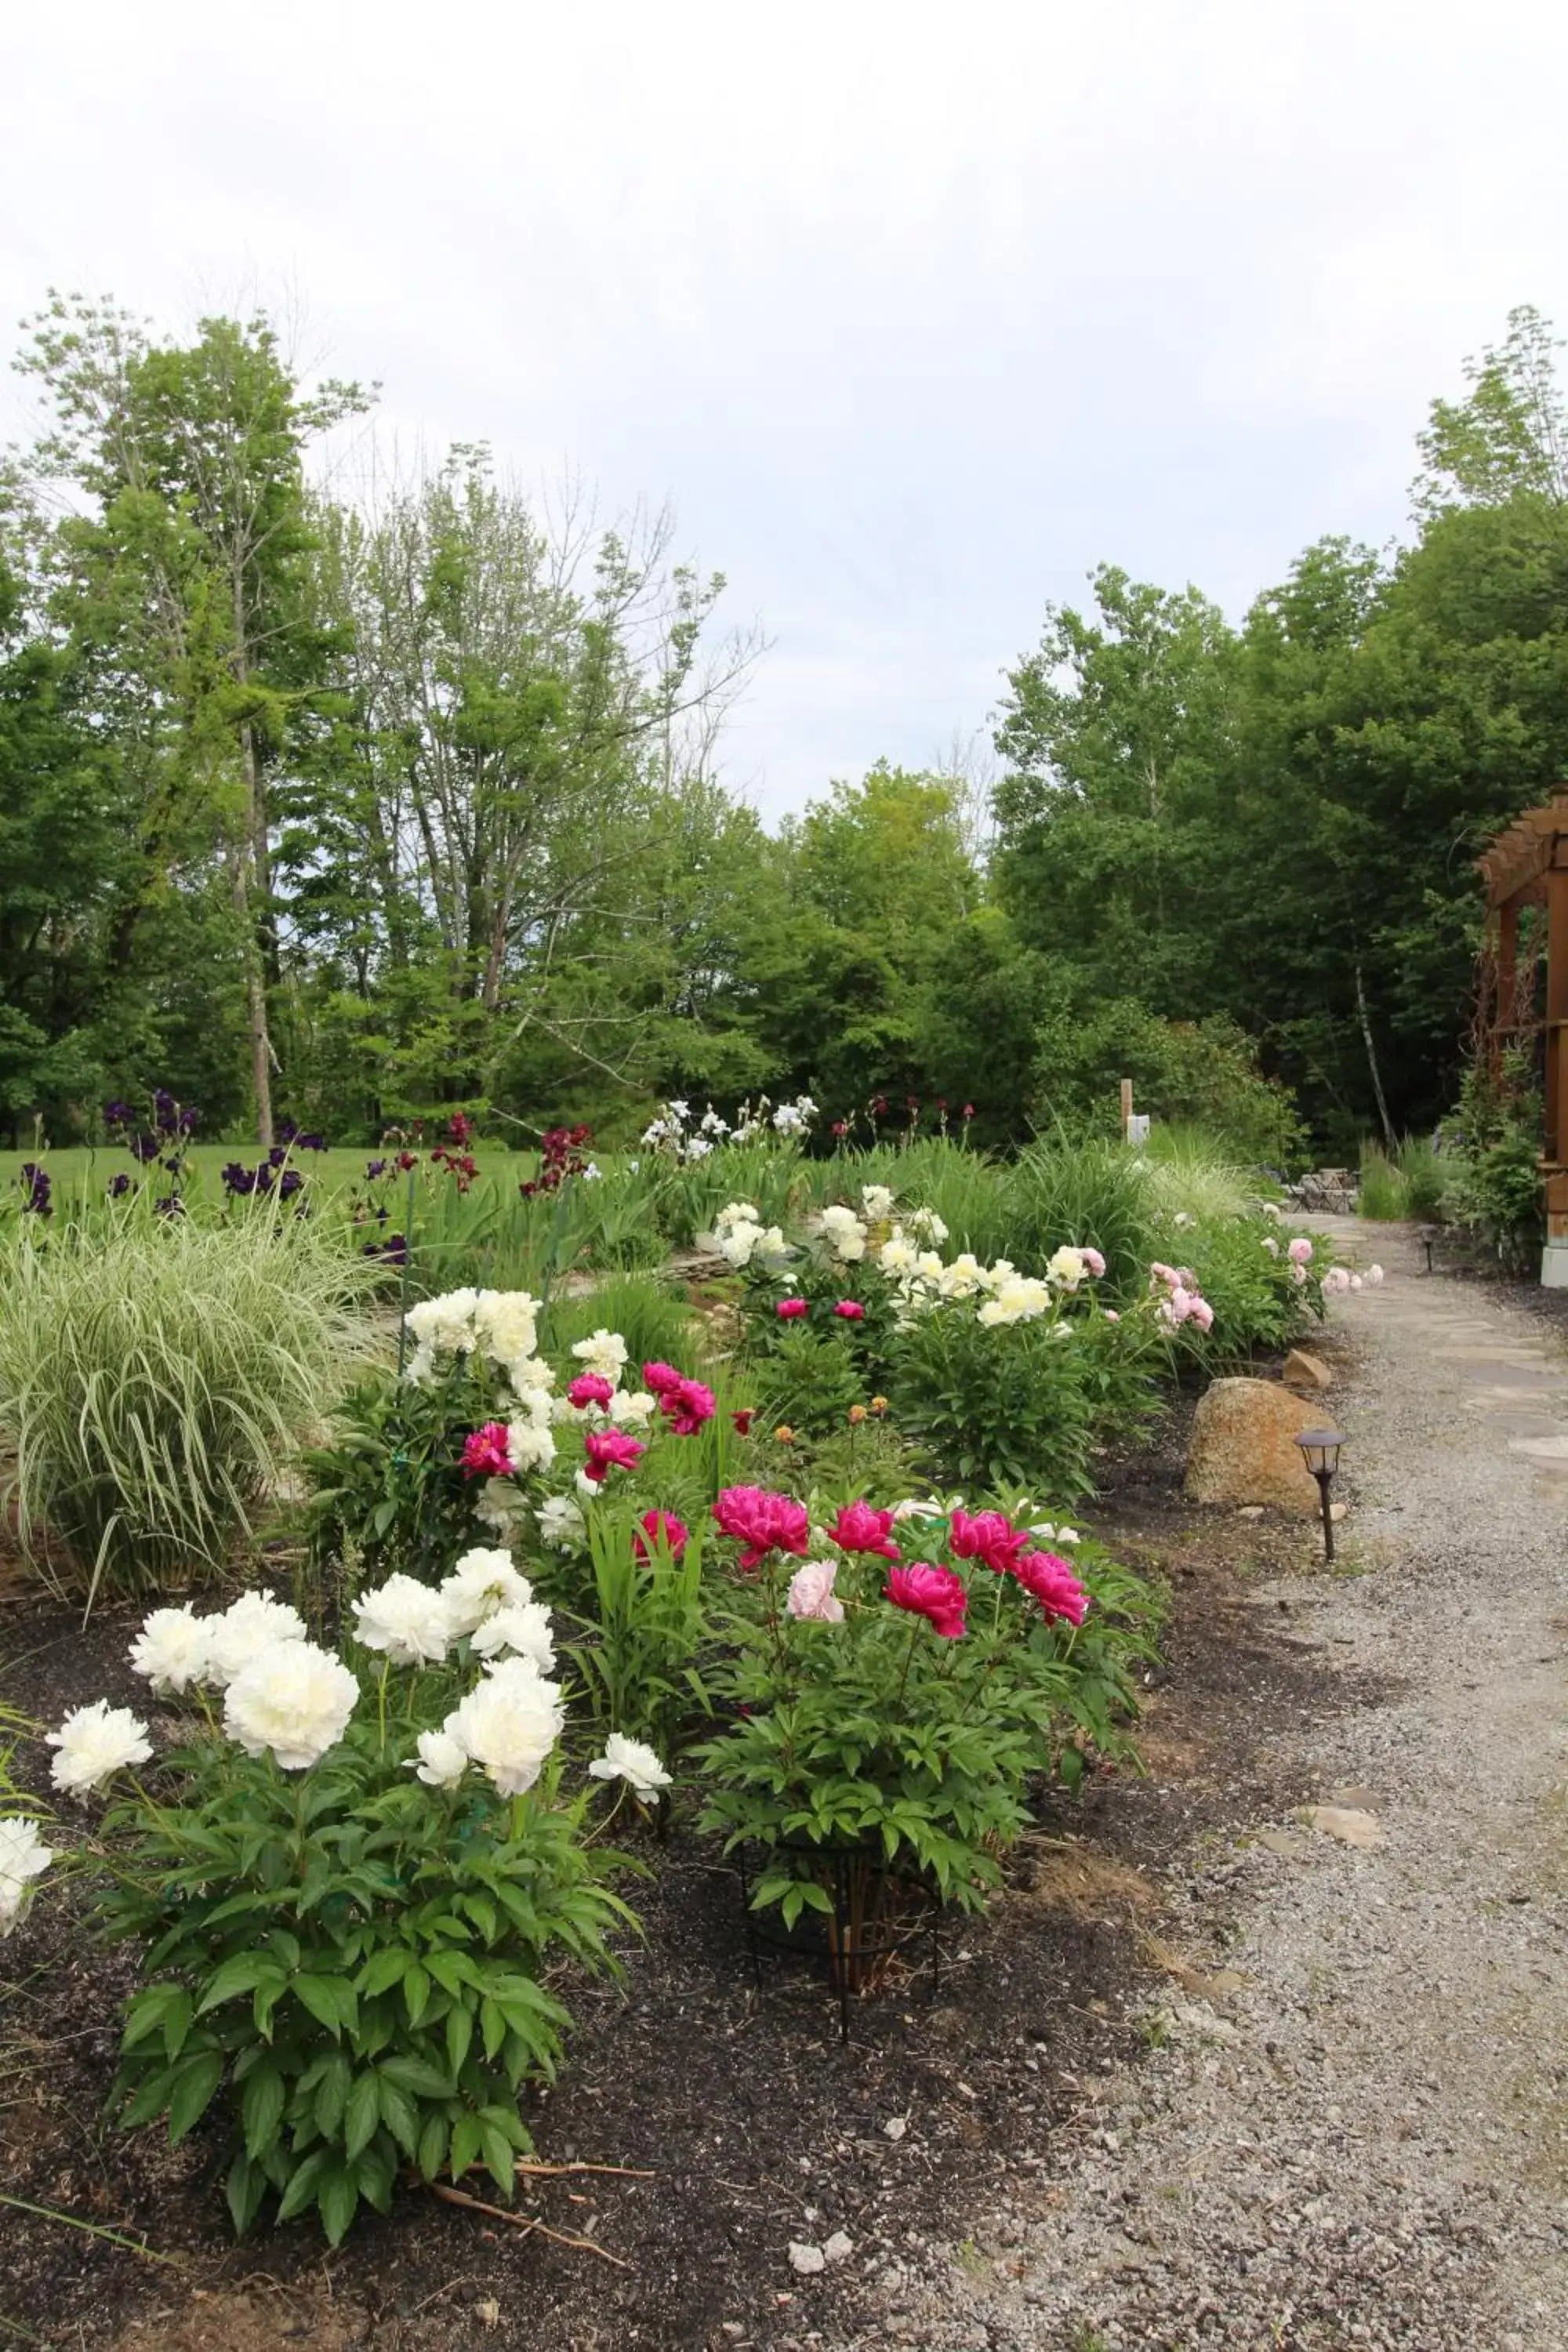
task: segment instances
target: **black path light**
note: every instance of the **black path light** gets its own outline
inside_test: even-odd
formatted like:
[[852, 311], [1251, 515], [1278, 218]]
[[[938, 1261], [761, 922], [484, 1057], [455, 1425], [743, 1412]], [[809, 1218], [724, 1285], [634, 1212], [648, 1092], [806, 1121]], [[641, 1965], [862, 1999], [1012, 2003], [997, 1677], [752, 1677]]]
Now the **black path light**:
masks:
[[1332, 1563], [1335, 1557], [1334, 1535], [1330, 1493], [1343, 1440], [1340, 1433], [1331, 1430], [1308, 1430], [1299, 1433], [1294, 1440], [1302, 1452], [1306, 1467], [1318, 1484], [1321, 1498], [1326, 1562]]
[[1434, 1270], [1433, 1259], [1434, 1244], [1437, 1237], [1438, 1229], [1435, 1224], [1424, 1223], [1417, 1227], [1417, 1237], [1424, 1248], [1426, 1256], [1426, 1271], [1430, 1275]]

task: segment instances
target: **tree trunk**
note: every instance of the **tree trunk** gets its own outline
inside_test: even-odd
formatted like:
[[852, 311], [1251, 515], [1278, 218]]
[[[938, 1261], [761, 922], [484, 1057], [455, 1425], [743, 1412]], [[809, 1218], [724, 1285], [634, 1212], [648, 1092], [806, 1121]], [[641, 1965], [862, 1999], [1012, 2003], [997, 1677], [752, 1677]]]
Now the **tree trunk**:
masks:
[[[246, 967], [247, 1025], [258, 1143], [268, 1150], [274, 1139], [270, 1087], [271, 1055], [263, 949], [250, 903], [247, 870], [256, 874], [259, 887], [266, 871], [265, 812], [253, 730], [247, 721], [238, 730], [245, 789], [244, 832], [233, 866], [233, 898], [240, 927]], [[258, 832], [261, 841], [261, 858], [257, 860]]]
[[1398, 1149], [1391, 1122], [1376, 1056], [1363, 983], [1362, 964], [1358, 957], [1354, 969], [1357, 1013], [1385, 1144], [1389, 1155], [1393, 1157]]

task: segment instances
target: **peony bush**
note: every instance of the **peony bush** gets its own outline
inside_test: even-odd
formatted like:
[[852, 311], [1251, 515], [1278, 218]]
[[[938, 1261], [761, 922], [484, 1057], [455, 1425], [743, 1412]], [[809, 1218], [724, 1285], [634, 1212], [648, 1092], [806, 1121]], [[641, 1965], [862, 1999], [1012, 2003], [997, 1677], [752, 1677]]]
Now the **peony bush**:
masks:
[[[435, 1589], [400, 1573], [359, 1596], [342, 1654], [318, 1645], [290, 1606], [248, 1592], [221, 1614], [155, 1609], [131, 1646], [131, 1664], [181, 1726], [173, 1751], [157, 1757], [147, 1723], [102, 1701], [74, 1710], [50, 1737], [53, 1783], [64, 1801], [110, 1798], [99, 1836], [111, 1877], [100, 1914], [105, 1933], [140, 1947], [142, 1981], [126, 2007], [113, 2106], [127, 2127], [163, 2120], [176, 2143], [208, 2117], [223, 2141], [226, 2200], [240, 2232], [269, 2204], [280, 2221], [313, 2208], [331, 2243], [342, 2239], [362, 2200], [385, 2211], [401, 2176], [459, 2179], [480, 2164], [506, 2196], [531, 2142], [518, 2093], [556, 2072], [570, 2017], [552, 1978], [564, 1959], [596, 1972], [615, 1968], [608, 1933], [632, 1916], [607, 1883], [619, 1860], [583, 1833], [602, 1780], [647, 1795], [668, 1783], [661, 1759], [636, 1740], [612, 1740], [570, 1794], [563, 1739], [567, 1717], [551, 1615], [504, 1549], [472, 1547]], [[0, 1927], [14, 1923], [25, 1890], [50, 1861], [33, 1823], [0, 1824]]]

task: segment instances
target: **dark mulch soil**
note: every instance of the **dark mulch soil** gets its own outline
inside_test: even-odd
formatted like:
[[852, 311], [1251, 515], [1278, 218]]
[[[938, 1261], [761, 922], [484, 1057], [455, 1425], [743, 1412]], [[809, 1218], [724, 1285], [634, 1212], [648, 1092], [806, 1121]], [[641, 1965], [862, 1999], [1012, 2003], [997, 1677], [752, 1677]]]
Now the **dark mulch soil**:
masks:
[[[101, 2121], [128, 1961], [94, 1948], [58, 1902], [42, 1901], [0, 1956], [0, 2191], [142, 2240], [177, 2269], [8, 2206], [0, 2227], [0, 2347], [239, 2352], [286, 2343], [321, 2352], [357, 2344], [444, 2352], [500, 2343], [524, 2352], [659, 2352], [873, 2345], [877, 2272], [911, 2242], [962, 2237], [1001, 2174], [1027, 2175], [1088, 2077], [1142, 2049], [1135, 2019], [1158, 2001], [1167, 1972], [1212, 1963], [1225, 1924], [1194, 1900], [1196, 1864], [1238, 1833], [1310, 1795], [1279, 1761], [1281, 1739], [1329, 1711], [1378, 1699], [1293, 1643], [1289, 1617], [1257, 1590], [1277, 1568], [1300, 1568], [1312, 1539], [1299, 1525], [1197, 1513], [1179, 1499], [1184, 1416], [1174, 1414], [1156, 1448], [1111, 1466], [1096, 1529], [1169, 1582], [1173, 1612], [1143, 1731], [1149, 1776], [1098, 1775], [1079, 1803], [1051, 1794], [990, 1916], [944, 1924], [937, 1985], [923, 1946], [883, 1996], [857, 2004], [847, 2048], [826, 1983], [803, 1962], [767, 1959], [755, 1981], [733, 1875], [710, 1849], [677, 1838], [637, 1891], [647, 1942], [629, 1952], [627, 1989], [578, 1988], [572, 2064], [532, 2118], [542, 2158], [637, 2168], [649, 2177], [580, 2172], [524, 2189], [518, 2211], [603, 2246], [614, 2263], [411, 2192], [389, 2220], [362, 2222], [334, 2258], [303, 2224], [234, 2249], [205, 2145], [169, 2151], [155, 2133], [122, 2137]], [[128, 1622], [100, 1615], [88, 1631], [12, 1589], [0, 1693], [44, 1717], [107, 1689], [129, 1698]], [[820, 2243], [840, 2230], [855, 2242], [842, 2267], [803, 2280], [788, 2265], [790, 2240]]]

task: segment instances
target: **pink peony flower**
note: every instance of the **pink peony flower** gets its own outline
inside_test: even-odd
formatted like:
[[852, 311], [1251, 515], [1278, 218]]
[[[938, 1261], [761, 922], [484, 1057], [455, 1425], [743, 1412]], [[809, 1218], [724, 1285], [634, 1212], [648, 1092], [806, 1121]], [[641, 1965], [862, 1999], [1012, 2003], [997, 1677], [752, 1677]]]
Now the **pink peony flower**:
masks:
[[616, 1429], [586, 1433], [584, 1442], [587, 1459], [583, 1475], [593, 1483], [602, 1483], [611, 1466], [634, 1467], [647, 1449], [644, 1444]]
[[689, 1528], [674, 1514], [650, 1508], [641, 1518], [642, 1533], [635, 1533], [633, 1538], [634, 1552], [638, 1559], [645, 1561], [651, 1557], [651, 1547], [662, 1541], [675, 1560], [680, 1559], [689, 1538]]
[[1088, 1273], [1096, 1279], [1102, 1277], [1106, 1271], [1106, 1261], [1102, 1254], [1091, 1246], [1084, 1245], [1079, 1252]]
[[1162, 1262], [1152, 1262], [1151, 1265], [1152, 1285], [1156, 1281], [1173, 1289], [1180, 1286], [1180, 1277], [1176, 1270]]
[[1104, 1314], [1104, 1319], [1109, 1322], [1117, 1323], [1121, 1320], [1119, 1311], [1112, 1309], [1105, 1309]]
[[942, 1639], [956, 1639], [963, 1635], [968, 1593], [962, 1579], [952, 1570], [922, 1562], [892, 1567], [883, 1595], [900, 1609], [925, 1617]]
[[952, 1515], [950, 1537], [951, 1549], [956, 1558], [978, 1558], [997, 1574], [1012, 1572], [1018, 1556], [1029, 1541], [1028, 1530], [1015, 1530], [1005, 1514], [993, 1510], [972, 1515], [958, 1507]]
[[679, 1388], [683, 1377], [673, 1366], [658, 1360], [645, 1363], [643, 1367], [643, 1381], [645, 1388], [654, 1395], [660, 1398]]
[[842, 1602], [835, 1596], [833, 1589], [837, 1563], [826, 1561], [809, 1561], [792, 1577], [786, 1597], [787, 1612], [798, 1619], [829, 1622], [842, 1622], [845, 1613]]
[[1206, 1333], [1212, 1327], [1214, 1320], [1214, 1311], [1209, 1303], [1200, 1296], [1194, 1295], [1190, 1299], [1188, 1310], [1189, 1319], [1195, 1323], [1200, 1329]]
[[894, 1522], [893, 1511], [878, 1509], [862, 1501], [856, 1501], [840, 1507], [835, 1524], [826, 1530], [829, 1539], [845, 1550], [879, 1556], [893, 1561], [902, 1557], [889, 1537]]
[[565, 1391], [566, 1400], [575, 1408], [581, 1409], [590, 1406], [607, 1407], [615, 1392], [613, 1383], [602, 1374], [585, 1372], [574, 1379]]
[[693, 1380], [681, 1378], [673, 1388], [665, 1390], [659, 1396], [660, 1406], [675, 1434], [689, 1435], [695, 1433], [703, 1423], [714, 1416], [717, 1401], [711, 1389]]
[[713, 1507], [713, 1516], [721, 1532], [744, 1546], [738, 1564], [744, 1570], [755, 1569], [768, 1552], [779, 1549], [804, 1557], [809, 1543], [809, 1515], [805, 1507], [788, 1496], [755, 1487], [742, 1486], [721, 1490]]
[[462, 1473], [466, 1477], [483, 1476], [505, 1477], [511, 1475], [512, 1465], [510, 1456], [506, 1425], [493, 1421], [469, 1433], [464, 1443], [461, 1459]]
[[805, 1299], [797, 1297], [786, 1297], [777, 1302], [776, 1314], [781, 1320], [791, 1320], [804, 1318], [808, 1312], [808, 1303]]
[[833, 1310], [834, 1316], [846, 1321], [857, 1322], [865, 1318], [865, 1307], [859, 1302], [850, 1298], [838, 1301]]
[[1013, 1572], [1020, 1585], [1038, 1601], [1047, 1615], [1062, 1618], [1076, 1626], [1082, 1623], [1089, 1606], [1089, 1597], [1068, 1561], [1050, 1552], [1024, 1553], [1014, 1565]]
[[1288, 1249], [1288, 1256], [1292, 1263], [1302, 1265], [1310, 1265], [1314, 1254], [1314, 1246], [1311, 1241], [1305, 1237], [1299, 1237], [1290, 1241]]

